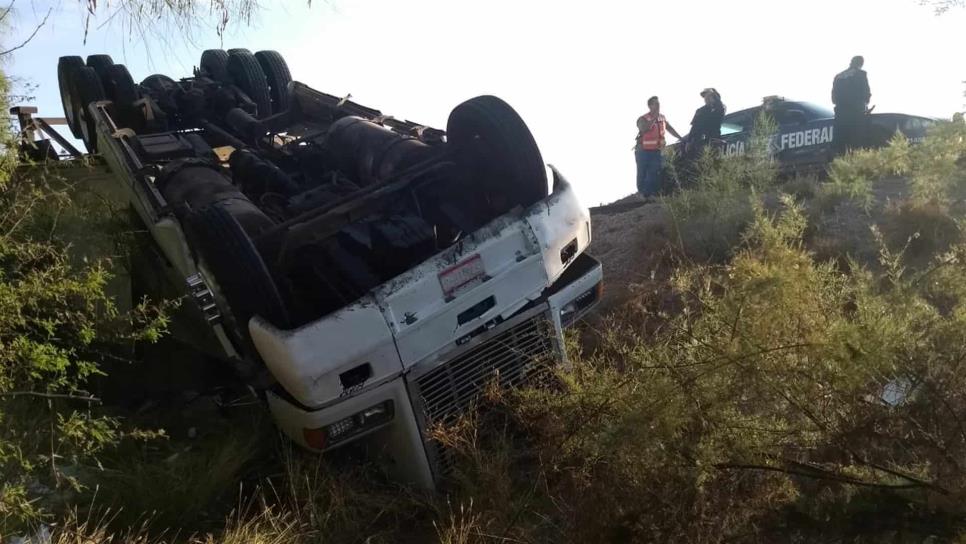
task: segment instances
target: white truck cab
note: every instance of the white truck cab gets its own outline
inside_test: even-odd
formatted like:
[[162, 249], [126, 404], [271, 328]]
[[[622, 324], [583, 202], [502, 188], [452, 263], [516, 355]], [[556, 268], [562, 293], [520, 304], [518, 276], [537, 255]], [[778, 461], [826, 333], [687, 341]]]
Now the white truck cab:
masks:
[[502, 217], [457, 245], [373, 291], [369, 296], [333, 314], [295, 330], [280, 330], [256, 317], [249, 325], [255, 346], [284, 391], [268, 391], [268, 404], [279, 426], [295, 442], [320, 452], [372, 433], [387, 456], [396, 457], [400, 478], [429, 488], [444, 470], [437, 447], [427, 438], [428, 424], [445, 421], [467, 409], [489, 380], [498, 379], [503, 386], [518, 385], [548, 365], [566, 360], [562, 333], [599, 300], [602, 283], [601, 265], [583, 252], [591, 242], [590, 217], [563, 180], [554, 193], [525, 212]]

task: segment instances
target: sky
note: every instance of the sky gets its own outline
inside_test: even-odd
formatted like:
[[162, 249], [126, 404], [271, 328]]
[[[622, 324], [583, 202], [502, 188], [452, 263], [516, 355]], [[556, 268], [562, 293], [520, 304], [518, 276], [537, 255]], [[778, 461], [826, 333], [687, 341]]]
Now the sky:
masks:
[[715, 86], [732, 112], [759, 104], [763, 96], [776, 95], [830, 105], [831, 80], [857, 53], [865, 56], [876, 111], [946, 117], [963, 110], [966, 69], [962, 40], [966, 9], [955, 9], [939, 17], [915, 0], [667, 0], [572, 2], [568, 0], [335, 0], [264, 2], [252, 25], [233, 27], [222, 40], [213, 30], [200, 30], [190, 40], [173, 31], [145, 39], [114, 23], [92, 28], [84, 44], [82, 1], [17, 0], [17, 29], [0, 37], [1, 45], [16, 45], [52, 5], [56, 15], [2, 68], [37, 85], [33, 102], [43, 116], [63, 116], [55, 73], [58, 56], [106, 53], [127, 66], [137, 82], [153, 72], [187, 78], [205, 48], [275, 49], [286, 57], [294, 78], [328, 94], [344, 96], [397, 117], [444, 129], [449, 112], [464, 99], [494, 93], [514, 106], [532, 130], [545, 160], [561, 169], [588, 206], [613, 201], [635, 191], [635, 166], [632, 150], [636, 118], [646, 110], [646, 98], [657, 94], [670, 124], [685, 134], [695, 109], [701, 105], [700, 89]]

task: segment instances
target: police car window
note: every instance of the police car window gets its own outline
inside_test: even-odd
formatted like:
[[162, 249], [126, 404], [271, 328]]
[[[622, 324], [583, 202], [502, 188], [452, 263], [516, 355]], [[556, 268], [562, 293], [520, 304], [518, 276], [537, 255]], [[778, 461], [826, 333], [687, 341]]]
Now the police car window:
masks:
[[834, 113], [830, 110], [823, 106], [808, 102], [786, 102], [788, 108], [801, 110], [805, 113], [806, 119], [810, 121], [820, 119], [834, 118]]
[[738, 133], [744, 131], [744, 127], [741, 125], [733, 123], [723, 122], [721, 126], [721, 136]]
[[780, 125], [798, 124], [809, 118], [803, 110], [796, 107], [796, 104], [783, 104], [775, 108], [772, 112], [772, 114], [776, 122]]
[[722, 135], [731, 134], [752, 130], [756, 116], [761, 108], [753, 108], [741, 111], [726, 116], [723, 120], [721, 130]]

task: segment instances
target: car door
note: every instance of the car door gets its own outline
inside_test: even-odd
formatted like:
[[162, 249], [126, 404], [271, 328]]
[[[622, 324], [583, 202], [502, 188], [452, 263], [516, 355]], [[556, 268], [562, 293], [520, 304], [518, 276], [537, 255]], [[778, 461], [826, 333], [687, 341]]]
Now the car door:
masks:
[[827, 163], [831, 154], [831, 143], [833, 136], [833, 120], [816, 114], [808, 109], [806, 105], [790, 102], [775, 104], [772, 114], [778, 126], [778, 132], [771, 146], [783, 171], [792, 171]]

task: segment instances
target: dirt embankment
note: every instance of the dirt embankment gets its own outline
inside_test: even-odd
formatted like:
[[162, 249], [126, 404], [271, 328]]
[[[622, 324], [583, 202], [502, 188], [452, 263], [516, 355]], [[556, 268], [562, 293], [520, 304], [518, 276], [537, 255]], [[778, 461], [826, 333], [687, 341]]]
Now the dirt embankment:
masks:
[[[790, 194], [804, 208], [808, 222], [803, 241], [818, 261], [843, 261], [847, 256], [868, 267], [877, 267], [881, 248], [873, 233], [873, 226], [883, 234], [885, 244], [891, 251], [905, 251], [906, 259], [915, 259], [919, 253], [931, 255], [939, 248], [948, 247], [959, 231], [951, 221], [943, 219], [939, 208], [922, 207], [913, 209], [903, 203], [910, 197], [909, 179], [895, 177], [881, 180], [873, 187], [869, 208], [864, 208], [860, 202], [820, 196], [820, 183], [816, 180], [798, 180], [785, 183], [765, 196], [765, 207], [771, 214], [780, 210], [779, 193]], [[589, 252], [603, 263], [605, 294], [597, 314], [602, 315], [628, 299], [635, 286], [654, 284], [654, 279], [666, 278], [673, 265], [672, 254], [685, 255], [673, 227], [673, 219], [666, 206], [660, 201], [644, 203], [635, 194], [609, 204], [591, 208], [593, 239]], [[950, 195], [950, 207], [958, 214], [966, 214], [966, 189], [961, 189]]]
[[600, 313], [606, 312], [627, 299], [630, 288], [634, 285], [646, 282], [657, 274], [660, 267], [664, 266], [672, 243], [671, 236], [670, 216], [666, 208], [659, 202], [644, 203], [633, 195], [612, 203], [591, 209], [593, 239], [589, 253], [602, 262], [604, 269], [604, 296], [599, 309]]

